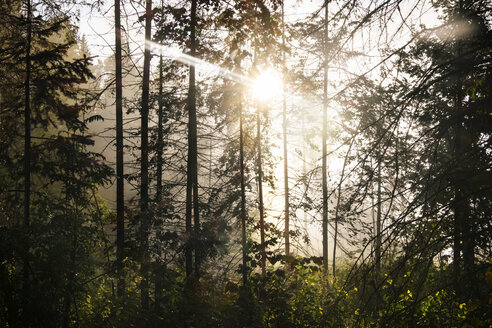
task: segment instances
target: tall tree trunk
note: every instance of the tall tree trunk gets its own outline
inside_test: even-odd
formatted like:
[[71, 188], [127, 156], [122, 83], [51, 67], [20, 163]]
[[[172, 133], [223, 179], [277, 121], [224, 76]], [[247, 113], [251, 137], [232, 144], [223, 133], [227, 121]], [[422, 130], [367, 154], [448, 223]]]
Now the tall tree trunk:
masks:
[[258, 106], [257, 111], [257, 150], [258, 156], [257, 160], [258, 170], [258, 182], [259, 204], [260, 226], [260, 252], [261, 257], [260, 264], [263, 277], [266, 273], [266, 258], [265, 235], [264, 210], [263, 196], [262, 177], [262, 163], [261, 140], [261, 126], [260, 113], [260, 109]]
[[381, 230], [382, 208], [381, 210], [382, 197], [381, 193], [382, 185], [381, 168], [382, 162], [381, 158], [378, 158], [377, 177], [377, 203], [376, 226], [376, 236], [375, 255], [375, 259], [376, 271], [379, 275], [381, 267], [381, 247], [382, 241]]
[[[62, 318], [62, 327], [66, 328], [70, 327], [71, 319], [71, 314], [72, 304], [74, 304], [74, 286], [76, 275], [76, 251], [78, 247], [78, 242], [77, 238], [78, 234], [77, 224], [76, 220], [70, 220], [66, 226], [66, 230], [70, 231], [72, 240], [71, 241], [70, 260], [67, 271], [66, 275], [67, 283], [65, 290], [64, 301], [64, 312]], [[74, 199], [74, 194], [70, 195], [67, 191], [65, 194], [65, 201], [68, 205], [71, 203], [71, 199]], [[76, 200], [71, 204], [75, 207], [75, 211], [78, 212], [78, 206]], [[68, 182], [65, 185], [65, 190], [70, 190], [72, 186]], [[69, 217], [70, 215], [69, 211], [65, 209], [65, 216]], [[73, 165], [75, 163], [70, 163]]]
[[31, 115], [30, 92], [31, 70], [31, 52], [32, 24], [31, 20], [32, 12], [31, 1], [27, 0], [27, 31], [25, 67], [26, 71], [24, 90], [25, 92], [24, 106], [25, 104], [24, 121], [25, 144], [24, 147], [24, 215], [25, 243], [24, 248], [22, 274], [23, 274], [22, 297], [24, 307], [26, 307], [28, 302], [30, 290], [29, 265], [30, 241], [30, 217], [31, 175]]
[[285, 243], [285, 254], [287, 258], [290, 254], [290, 230], [289, 226], [290, 222], [290, 218], [289, 191], [288, 162], [287, 143], [287, 109], [285, 91], [286, 93], [286, 81], [285, 81], [287, 73], [286, 66], [285, 37], [284, 7], [284, 3], [282, 1], [282, 55], [283, 83], [282, 97], [283, 115], [283, 144], [284, 166], [284, 198], [285, 225], [284, 231]]
[[148, 209], [148, 202], [149, 198], [148, 191], [149, 184], [148, 167], [148, 156], [149, 152], [148, 145], [148, 126], [149, 104], [150, 74], [150, 64], [151, 56], [150, 51], [152, 8], [152, 4], [151, 0], [146, 0], [145, 29], [145, 42], [144, 61], [143, 78], [142, 97], [141, 120], [141, 174], [140, 197], [141, 232], [142, 262], [141, 300], [142, 309], [149, 310], [149, 276], [148, 240], [148, 236], [150, 224], [150, 217]]
[[[461, 295], [462, 288], [460, 280], [462, 268], [462, 237], [463, 221], [465, 217], [464, 205], [465, 199], [463, 198], [463, 194], [457, 181], [461, 177], [458, 177], [459, 173], [455, 171], [455, 177], [453, 178], [454, 200], [452, 205], [453, 207], [454, 215], [453, 248], [453, 263], [455, 291], [457, 295]], [[454, 155], [459, 165], [464, 165], [461, 161], [462, 150], [461, 137], [461, 127], [457, 126], [455, 132], [454, 149]], [[458, 91], [455, 97], [455, 107], [458, 111], [459, 109], [458, 103], [462, 100], [458, 98]]]
[[[239, 142], [240, 146], [239, 153], [240, 166], [241, 192], [241, 230], [242, 252], [242, 273], [243, 285], [247, 285], [248, 268], [247, 267], [247, 251], [246, 228], [246, 220], [247, 216], [246, 209], [245, 183], [244, 162], [244, 152], [243, 119], [242, 94], [239, 86], [238, 104], [239, 110]], [[240, 57], [238, 54], [236, 64], [237, 69], [240, 74]]]
[[122, 98], [122, 56], [121, 33], [120, 10], [120, 0], [115, 0], [115, 74], [116, 100], [115, 98], [116, 112], [116, 190], [117, 188], [116, 203], [117, 210], [116, 227], [117, 232], [116, 241], [116, 248], [117, 256], [116, 260], [118, 277], [117, 288], [117, 294], [120, 298], [124, 295], [125, 287], [125, 280], [123, 276], [123, 262], [125, 254], [124, 249], [124, 173], [123, 150], [123, 121]]
[[[196, 94], [195, 67], [190, 64], [189, 81], [189, 87], [187, 103], [189, 117], [188, 118], [188, 152], [186, 210], [186, 229], [189, 239], [186, 251], [186, 273], [189, 277], [192, 272], [192, 252], [194, 248], [195, 254], [195, 277], [199, 278], [200, 256], [201, 252], [197, 240], [199, 236], [200, 225], [199, 218], [198, 189], [198, 180], [197, 157], [198, 148], [197, 145], [197, 128], [196, 105]], [[197, 20], [196, 16], [197, 4], [197, 0], [192, 0], [191, 4], [190, 39], [190, 56], [196, 57], [196, 30]], [[191, 239], [192, 229], [192, 211], [193, 213], [193, 223], [194, 227], [193, 236]], [[191, 247], [190, 241], [195, 247]]]
[[328, 53], [327, 47], [328, 43], [328, 4], [326, 1], [325, 6], [325, 28], [323, 40], [324, 40], [324, 55], [323, 70], [324, 74], [323, 89], [323, 105], [322, 150], [322, 198], [323, 196], [322, 205], [322, 237], [323, 259], [323, 269], [326, 274], [328, 270], [328, 199], [327, 176], [327, 116], [328, 94]]
[[[371, 204], [371, 210], [372, 228], [371, 235], [372, 239], [370, 247], [371, 247], [371, 251], [370, 253], [373, 260], [375, 261], [375, 253], [376, 233], [376, 219], [375, 202], [374, 195], [375, 197], [374, 184], [372, 183], [370, 184], [371, 192], [370, 190]], [[371, 158], [371, 169], [373, 169], [373, 164]]]
[[[261, 115], [260, 111], [261, 107], [259, 102], [256, 103], [257, 117], [257, 165], [258, 173], [257, 171], [258, 191], [259, 212], [260, 220], [260, 264], [262, 276], [265, 276], [266, 272], [266, 256], [265, 233], [264, 214], [263, 191], [262, 181], [263, 179], [262, 165], [261, 138]], [[255, 33], [254, 40], [253, 68], [255, 72], [257, 69], [258, 35]], [[255, 14], [255, 28], [257, 28], [258, 18]], [[258, 8], [259, 2], [255, 1], [255, 12]]]
[[[471, 136], [467, 135], [466, 127], [461, 126], [461, 121], [455, 126], [454, 145], [454, 158], [457, 160], [456, 169], [453, 179], [454, 199], [452, 206], [454, 214], [454, 231], [453, 260], [456, 284], [456, 291], [458, 295], [468, 297], [473, 291], [474, 285], [473, 281], [474, 271], [474, 248], [473, 223], [471, 220], [470, 199], [467, 193], [466, 178], [469, 174], [470, 168], [466, 166], [468, 161], [467, 156], [472, 151], [470, 142]], [[457, 115], [461, 117], [465, 115], [463, 107], [461, 104], [463, 97], [460, 83], [459, 88], [456, 94], [456, 106]], [[466, 285], [462, 285], [463, 280], [467, 281]]]
[[[157, 176], [156, 181], [156, 196], [155, 200], [156, 204], [156, 208], [161, 208], [162, 204], [162, 190], [163, 188], [162, 183], [163, 161], [163, 149], [164, 145], [163, 140], [163, 66], [162, 45], [160, 48], [159, 66], [158, 105], [157, 142], [156, 157], [157, 155], [157, 165], [156, 172]], [[155, 266], [159, 268], [154, 273], [154, 307], [155, 313], [159, 315], [161, 314], [160, 306], [160, 296], [162, 292], [162, 278], [160, 270], [160, 265], [157, 261]]]
[[242, 271], [243, 285], [247, 284], [247, 252], [246, 229], [246, 216], [247, 218], [246, 209], [245, 184], [244, 163], [244, 157], [243, 122], [242, 101], [240, 97], [239, 111], [240, 117], [240, 164], [241, 186], [241, 225], [242, 247]]
[[[470, 200], [467, 189], [466, 180], [472, 170], [469, 165], [469, 160], [472, 150], [473, 137], [467, 129], [462, 123], [467, 114], [465, 105], [463, 106], [464, 95], [463, 86], [463, 77], [464, 73], [462, 73], [464, 62], [462, 51], [464, 41], [458, 41], [456, 47], [457, 77], [454, 104], [455, 110], [455, 114], [458, 118], [454, 133], [454, 157], [457, 161], [455, 173], [453, 178], [454, 200], [452, 205], [454, 213], [454, 235], [453, 258], [456, 289], [457, 296], [471, 298], [476, 291], [476, 283], [474, 277], [474, 255], [475, 242], [473, 230], [474, 226], [471, 215]], [[466, 20], [465, 4], [460, 0], [458, 4], [458, 13], [459, 19]], [[465, 281], [464, 285], [461, 283]]]
[[[302, 121], [301, 125], [302, 135], [303, 140], [302, 145], [303, 152], [302, 153], [302, 171], [304, 190], [304, 198], [308, 192], [309, 185], [307, 177], [307, 164], [306, 151], [307, 147], [306, 136], [306, 110], [305, 106], [302, 106]], [[306, 235], [309, 235], [308, 230], [309, 225], [308, 224], [308, 217], [305, 207], [303, 210], [303, 218], [304, 228]]]
[[156, 153], [157, 157], [156, 180], [156, 201], [158, 206], [162, 205], [161, 204], [162, 198], [162, 190], [163, 186], [162, 184], [163, 162], [163, 104], [163, 63], [162, 48], [161, 46], [159, 61], [159, 78], [158, 95], [159, 93], [158, 105], [157, 142], [157, 148]]
[[341, 194], [342, 188], [341, 188], [345, 175], [345, 171], [348, 160], [349, 155], [355, 140], [356, 139], [352, 139], [351, 143], [345, 157], [339, 182], [338, 187], [337, 203], [336, 205], [334, 223], [334, 234], [333, 257], [333, 267], [332, 265], [333, 273], [333, 279], [335, 280], [336, 276], [335, 271], [336, 273], [336, 255], [338, 231], [339, 215], [340, 210]]

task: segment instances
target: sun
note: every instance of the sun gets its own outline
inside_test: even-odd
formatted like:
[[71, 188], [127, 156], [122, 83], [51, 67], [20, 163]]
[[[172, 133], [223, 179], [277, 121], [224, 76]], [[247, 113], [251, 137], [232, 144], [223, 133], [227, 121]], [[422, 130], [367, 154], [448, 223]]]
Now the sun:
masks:
[[260, 73], [252, 83], [251, 89], [253, 97], [261, 101], [265, 101], [270, 100], [279, 95], [282, 94], [283, 81], [281, 76], [278, 72], [271, 68], [264, 69]]

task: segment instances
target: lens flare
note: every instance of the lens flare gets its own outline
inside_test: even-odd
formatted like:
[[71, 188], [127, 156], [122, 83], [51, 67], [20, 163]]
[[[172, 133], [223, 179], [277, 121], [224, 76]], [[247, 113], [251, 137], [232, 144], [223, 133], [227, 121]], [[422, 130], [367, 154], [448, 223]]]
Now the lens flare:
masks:
[[266, 69], [261, 71], [257, 78], [253, 81], [252, 86], [252, 93], [254, 97], [262, 101], [270, 100], [282, 94], [282, 87], [283, 85], [281, 76], [278, 72], [271, 68]]

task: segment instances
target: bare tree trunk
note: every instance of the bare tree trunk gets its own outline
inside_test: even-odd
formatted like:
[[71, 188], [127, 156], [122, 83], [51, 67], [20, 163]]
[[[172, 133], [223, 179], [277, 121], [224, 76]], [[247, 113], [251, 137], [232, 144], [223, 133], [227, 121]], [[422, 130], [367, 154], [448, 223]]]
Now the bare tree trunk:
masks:
[[[371, 251], [370, 254], [374, 261], [375, 259], [375, 255], [376, 225], [375, 205], [374, 194], [375, 193], [374, 188], [374, 184], [371, 182], [370, 186], [371, 190], [371, 208], [372, 228], [371, 237], [372, 239], [370, 247], [371, 247]], [[373, 167], [372, 159], [371, 162], [371, 169], [375, 169]]]
[[343, 165], [339, 183], [338, 186], [337, 204], [336, 205], [334, 223], [335, 227], [334, 228], [334, 234], [333, 257], [333, 279], [335, 280], [336, 276], [335, 271], [336, 273], [336, 253], [337, 245], [338, 229], [339, 217], [341, 197], [341, 188], [345, 175], [345, 171], [348, 160], [349, 155], [355, 140], [356, 139], [352, 139], [352, 141], [346, 154]]
[[[187, 175], [186, 198], [186, 205], [185, 228], [186, 234], [185, 257], [185, 269], [187, 278], [191, 277], [193, 268], [192, 269], [193, 256], [192, 233], [192, 195], [193, 191], [192, 168], [192, 158], [191, 151], [192, 147], [191, 136], [191, 112], [189, 104], [190, 100], [188, 99], [189, 120], [188, 125], [188, 152]], [[190, 72], [192, 68], [193, 70], [193, 66], [190, 66]], [[191, 79], [191, 73], [190, 75], [190, 81]], [[190, 95], [187, 96], [190, 98]]]
[[[453, 250], [453, 263], [455, 291], [457, 295], [461, 296], [463, 288], [461, 288], [460, 275], [461, 277], [462, 265], [463, 261], [462, 256], [463, 247], [462, 243], [463, 239], [462, 235], [463, 225], [463, 221], [465, 218], [466, 214], [464, 210], [464, 204], [465, 200], [463, 197], [463, 193], [457, 181], [461, 178], [457, 177], [460, 173], [456, 172], [452, 182], [454, 189], [454, 200], [452, 204], [454, 213]], [[462, 130], [458, 123], [456, 127], [456, 131], [454, 133], [454, 143], [453, 148], [455, 159], [456, 157], [459, 166], [464, 165], [461, 161], [463, 152], [462, 145]], [[458, 113], [461, 109], [460, 103], [462, 102], [460, 90], [462, 86], [458, 83], [456, 87], [454, 103], [455, 109]]]
[[323, 70], [324, 74], [323, 89], [323, 111], [322, 144], [322, 198], [323, 196], [322, 205], [322, 232], [323, 262], [323, 269], [326, 274], [328, 270], [328, 199], [327, 176], [327, 124], [328, 86], [327, 48], [328, 38], [328, 4], [326, 1], [325, 6], [325, 20], [324, 43], [324, 55]]
[[[466, 116], [466, 107], [463, 106], [464, 95], [461, 68], [457, 67], [458, 74], [456, 86], [454, 105], [456, 113], [454, 114], [460, 119], [455, 126], [454, 137], [454, 157], [457, 161], [455, 174], [453, 178], [454, 200], [452, 205], [454, 213], [454, 235], [453, 260], [455, 275], [456, 293], [460, 297], [472, 298], [477, 289], [476, 284], [474, 268], [475, 264], [475, 247], [474, 224], [471, 214], [470, 203], [470, 196], [468, 196], [466, 181], [468, 175], [471, 170], [468, 157], [472, 151], [472, 143], [474, 138], [463, 124], [461, 120]], [[463, 61], [462, 57], [463, 41], [459, 41], [457, 45], [457, 61]], [[466, 15], [463, 1], [459, 0], [458, 14], [464, 19]], [[462, 280], [462, 275], [467, 278]], [[465, 281], [464, 285], [461, 283]]]
[[239, 98], [239, 102], [240, 134], [240, 141], [239, 139], [240, 147], [240, 164], [241, 186], [241, 225], [242, 247], [242, 270], [243, 285], [247, 285], [247, 277], [248, 273], [247, 262], [247, 252], [246, 229], [246, 219], [247, 215], [246, 210], [245, 184], [244, 163], [244, 157], [243, 122], [242, 99], [242, 94]]
[[[70, 327], [71, 315], [71, 309], [74, 302], [74, 290], [73, 290], [75, 278], [75, 269], [77, 242], [77, 234], [78, 236], [77, 222], [71, 221], [67, 223], [66, 229], [70, 231], [72, 239], [71, 241], [72, 245], [70, 252], [70, 263], [69, 265], [66, 280], [67, 278], [67, 285], [65, 290], [64, 301], [64, 312], [62, 318], [62, 327], [66, 328]], [[67, 191], [65, 194], [65, 202], [69, 204], [74, 195], [70, 195]], [[70, 186], [67, 182], [65, 185], [65, 190], [70, 190]], [[70, 215], [66, 209], [64, 214], [68, 217]], [[77, 212], [77, 203], [74, 201], [75, 209]]]
[[152, 12], [152, 0], [146, 0], [145, 29], [145, 42], [144, 61], [143, 78], [142, 97], [141, 120], [141, 174], [140, 197], [141, 232], [142, 262], [142, 279], [140, 287], [141, 289], [141, 305], [144, 310], [149, 310], [149, 278], [148, 267], [149, 263], [148, 254], [148, 237], [150, 222], [150, 218], [148, 208], [149, 193], [148, 192], [149, 183], [148, 168], [148, 156], [149, 152], [148, 145], [148, 126], [149, 104], [150, 74], [150, 62], [151, 58], [150, 49]]
[[159, 207], [162, 200], [162, 190], [163, 186], [162, 183], [163, 161], [163, 103], [163, 65], [162, 46], [161, 48], [159, 60], [159, 81], [158, 92], [159, 94], [158, 105], [157, 142], [157, 148], [156, 153], [157, 157], [156, 180], [156, 201]]
[[[157, 155], [156, 182], [156, 196], [155, 200], [156, 204], [156, 208], [161, 208], [162, 204], [162, 191], [163, 187], [162, 183], [163, 161], [163, 149], [164, 145], [163, 140], [163, 64], [162, 47], [160, 48], [159, 67], [159, 76], [158, 95], [159, 93], [158, 106], [157, 141], [156, 157]], [[156, 262], [156, 269], [154, 273], [154, 309], [156, 314], [161, 315], [161, 304], [160, 298], [162, 291], [162, 274], [160, 268], [160, 263]]]
[[117, 234], [116, 238], [117, 268], [118, 275], [117, 290], [117, 295], [121, 298], [124, 294], [125, 288], [125, 280], [123, 276], [123, 262], [125, 254], [124, 249], [124, 173], [123, 150], [123, 122], [122, 99], [122, 57], [121, 34], [120, 9], [120, 0], [115, 0], [115, 74], [116, 100], [115, 98], [116, 112], [116, 186], [117, 192], [116, 199], [117, 213], [116, 226]]
[[[241, 88], [243, 86], [239, 86], [238, 91], [239, 128], [239, 142], [240, 150], [239, 148], [240, 173], [241, 185], [240, 183], [241, 191], [241, 212], [240, 216], [241, 222], [241, 232], [242, 254], [242, 267], [241, 271], [242, 273], [243, 285], [247, 285], [248, 279], [247, 256], [246, 224], [247, 215], [246, 208], [245, 184], [244, 163], [244, 152], [243, 109], [242, 104], [243, 98]], [[236, 61], [236, 68], [239, 74], [241, 73], [241, 56], [238, 55]]]
[[259, 203], [260, 225], [260, 238], [261, 268], [263, 277], [266, 273], [266, 256], [265, 243], [265, 239], [264, 208], [263, 199], [262, 176], [262, 164], [261, 141], [261, 126], [260, 113], [260, 109], [258, 106], [257, 111], [257, 146], [258, 160], [257, 158], [258, 166], [258, 181]]
[[381, 168], [382, 162], [381, 158], [378, 158], [377, 177], [377, 204], [376, 227], [376, 236], [375, 255], [375, 259], [376, 271], [379, 275], [381, 268], [381, 245], [382, 241], [381, 230], [381, 225], [382, 211], [381, 207], [382, 197], [381, 193], [382, 185]]
[[[457, 294], [461, 296], [470, 296], [473, 287], [474, 265], [474, 247], [473, 224], [470, 212], [470, 200], [467, 194], [466, 179], [468, 172], [466, 155], [472, 151], [470, 142], [471, 136], [467, 135], [466, 129], [459, 122], [455, 127], [454, 156], [457, 161], [456, 170], [453, 178], [454, 200], [452, 204], [454, 215], [454, 230], [453, 261], [455, 274], [456, 290]], [[457, 115], [464, 116], [461, 104], [463, 97], [460, 83], [456, 98], [456, 107]], [[462, 273], [466, 278], [468, 286], [462, 285]]]
[[25, 122], [24, 131], [25, 135], [24, 156], [24, 217], [25, 241], [25, 247], [23, 257], [23, 266], [22, 270], [23, 276], [23, 296], [23, 303], [26, 304], [30, 290], [29, 273], [29, 260], [30, 244], [29, 239], [30, 221], [31, 171], [31, 117], [30, 94], [31, 68], [31, 50], [32, 28], [31, 17], [32, 12], [31, 1], [27, 0], [27, 33], [26, 56], [25, 63], [26, 67], [25, 86], [25, 98], [24, 102], [25, 107], [24, 118]]
[[285, 206], [284, 210], [285, 214], [285, 226], [284, 230], [285, 244], [285, 254], [287, 258], [290, 254], [290, 230], [289, 226], [290, 222], [289, 190], [288, 163], [287, 142], [287, 109], [285, 91], [286, 93], [286, 72], [287, 74], [286, 65], [285, 40], [285, 33], [284, 10], [284, 4], [282, 1], [282, 48], [283, 82], [282, 104], [283, 106], [283, 143], [284, 165], [284, 200]]
[[[189, 117], [188, 118], [188, 155], [186, 209], [186, 230], [189, 237], [189, 241], [186, 251], [186, 272], [189, 277], [192, 272], [192, 254], [193, 248], [189, 243], [193, 241], [195, 256], [195, 273], [197, 280], [199, 276], [200, 258], [201, 252], [197, 241], [200, 229], [198, 195], [198, 186], [197, 153], [198, 149], [197, 144], [197, 129], [196, 106], [196, 94], [195, 67], [190, 64], [189, 83], [189, 87], [187, 103]], [[197, 0], [192, 0], [191, 6], [190, 41], [190, 56], [196, 57], [196, 18]], [[193, 213], [193, 221], [194, 227], [193, 238], [191, 238], [192, 230], [192, 211]]]
[[[302, 171], [304, 191], [304, 196], [307, 196], [309, 186], [307, 176], [307, 164], [306, 151], [307, 147], [306, 136], [306, 110], [304, 106], [302, 106], [302, 123], [301, 127], [303, 140], [302, 145], [303, 152], [302, 153]], [[304, 229], [307, 236], [309, 235], [308, 230], [309, 226], [308, 221], [308, 216], [305, 208], [303, 208], [303, 217]]]

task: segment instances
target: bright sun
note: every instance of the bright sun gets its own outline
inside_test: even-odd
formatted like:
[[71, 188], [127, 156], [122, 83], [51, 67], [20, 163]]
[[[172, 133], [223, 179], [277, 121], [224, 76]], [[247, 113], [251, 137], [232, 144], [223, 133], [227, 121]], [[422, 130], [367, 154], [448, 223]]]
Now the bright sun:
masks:
[[262, 71], [256, 78], [253, 82], [252, 87], [252, 92], [254, 97], [259, 100], [264, 101], [274, 98], [282, 93], [282, 78], [280, 74], [273, 69], [269, 68]]

